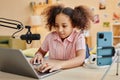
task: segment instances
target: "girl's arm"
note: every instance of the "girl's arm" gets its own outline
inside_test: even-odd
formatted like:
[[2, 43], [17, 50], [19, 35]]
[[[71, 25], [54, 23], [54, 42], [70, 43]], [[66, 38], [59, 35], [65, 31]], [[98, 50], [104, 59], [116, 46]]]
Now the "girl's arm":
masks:
[[61, 68], [64, 69], [71, 68], [83, 65], [83, 63], [85, 59], [86, 53], [85, 54], [85, 49], [80, 50], [76, 51], [76, 57], [72, 59], [64, 61], [61, 62]]
[[33, 58], [29, 61], [33, 64], [38, 64], [43, 63], [43, 59], [46, 53], [47, 52], [43, 51], [40, 47], [39, 49], [35, 54], [34, 58]]
[[75, 67], [82, 66], [85, 59], [86, 53], [85, 54], [85, 49], [81, 49], [83, 50], [78, 50], [76, 53], [76, 57], [72, 59], [64, 61], [62, 60], [53, 60], [55, 59], [51, 60], [51, 59], [45, 62], [46, 63], [47, 63], [47, 65], [45, 64], [41, 65], [43, 66], [38, 69], [43, 72], [44, 72], [50, 69], [50, 73], [51, 72], [55, 70], [62, 69], [66, 69]]
[[38, 54], [42, 55], [43, 58], [45, 56], [47, 52], [43, 51], [40, 47], [37, 52], [35, 54], [37, 55]]

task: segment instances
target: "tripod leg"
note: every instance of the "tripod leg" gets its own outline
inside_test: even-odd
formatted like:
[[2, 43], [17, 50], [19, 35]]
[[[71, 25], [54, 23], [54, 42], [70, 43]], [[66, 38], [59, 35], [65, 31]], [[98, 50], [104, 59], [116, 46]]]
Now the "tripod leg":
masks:
[[120, 54], [118, 49], [117, 54], [118, 58], [117, 59], [117, 69], [116, 74], [118, 77], [118, 73], [119, 65], [119, 58]]
[[112, 63], [105, 72], [102, 77], [101, 80], [105, 80], [104, 79], [110, 69], [112, 65], [115, 61], [117, 56], [114, 57], [116, 58], [114, 58]]
[[119, 57], [118, 55], [117, 64], [117, 69], [116, 74], [118, 77], [118, 73], [119, 63], [118, 61]]

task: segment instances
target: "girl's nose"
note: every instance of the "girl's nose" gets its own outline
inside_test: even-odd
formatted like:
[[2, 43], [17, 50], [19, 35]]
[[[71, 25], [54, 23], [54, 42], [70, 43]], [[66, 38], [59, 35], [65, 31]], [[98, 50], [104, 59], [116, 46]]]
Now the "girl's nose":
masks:
[[63, 28], [61, 27], [59, 27], [59, 32], [62, 32], [63, 30]]

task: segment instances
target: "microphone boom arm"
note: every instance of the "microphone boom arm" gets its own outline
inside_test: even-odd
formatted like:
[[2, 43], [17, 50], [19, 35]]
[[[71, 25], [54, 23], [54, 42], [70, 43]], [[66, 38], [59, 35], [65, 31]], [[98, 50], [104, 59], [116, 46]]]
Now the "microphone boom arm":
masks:
[[[9, 19], [4, 18], [0, 18], [0, 26], [8, 28], [17, 29], [19, 30], [17, 31], [12, 34], [12, 38], [15, 38], [14, 35], [22, 30], [23, 30], [23, 25], [20, 21]], [[13, 25], [12, 26], [6, 25], [7, 24]], [[14, 25], [18, 27], [12, 27]], [[13, 22], [14, 22], [14, 23], [13, 24]]]
[[[15, 38], [14, 35], [22, 30], [23, 30], [24, 26], [23, 25], [20, 21], [9, 19], [4, 18], [0, 18], [0, 26], [1, 26], [14, 29], [18, 29], [18, 31], [17, 31], [12, 34], [12, 38]], [[21, 35], [20, 37], [22, 40], [26, 40], [26, 41], [29, 45], [32, 41], [33, 40], [39, 40], [40, 38], [40, 34], [32, 34], [32, 32], [30, 30], [31, 27], [30, 26], [26, 26], [24, 27], [28, 29], [28, 31], [25, 35]], [[12, 27], [13, 25], [16, 26], [18, 27]], [[8, 24], [10, 25], [5, 25]], [[12, 25], [12, 26], [11, 27], [11, 25]]]

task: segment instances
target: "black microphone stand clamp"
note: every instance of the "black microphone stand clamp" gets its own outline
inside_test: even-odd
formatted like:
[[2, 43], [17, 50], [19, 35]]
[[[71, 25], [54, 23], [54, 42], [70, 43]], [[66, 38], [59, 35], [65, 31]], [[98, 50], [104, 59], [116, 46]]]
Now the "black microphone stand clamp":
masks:
[[32, 33], [30, 29], [32, 28], [30, 26], [26, 26], [24, 27], [28, 29], [28, 30], [26, 34], [26, 37], [28, 37], [26, 40], [26, 41], [29, 45], [32, 41], [32, 38], [31, 40], [30, 35], [32, 35]]

